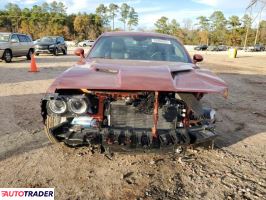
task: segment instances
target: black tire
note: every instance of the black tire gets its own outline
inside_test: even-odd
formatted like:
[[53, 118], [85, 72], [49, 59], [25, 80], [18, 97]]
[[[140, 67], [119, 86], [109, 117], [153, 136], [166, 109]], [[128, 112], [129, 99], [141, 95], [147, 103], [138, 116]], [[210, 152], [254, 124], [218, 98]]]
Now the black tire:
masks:
[[12, 51], [10, 50], [5, 50], [5, 51], [2, 58], [6, 63], [10, 63], [12, 60]]
[[83, 43], [83, 47], [86, 47], [88, 45], [84, 44]]
[[63, 51], [62, 49], [63, 55], [67, 55], [67, 49], [63, 49]]
[[28, 52], [27, 56], [26, 54], [27, 60], [31, 60], [31, 57], [34, 52], [31, 48]]
[[50, 131], [50, 127], [51, 128], [57, 125], [61, 122], [61, 117], [49, 116], [48, 115], [45, 121], [45, 132], [50, 142], [56, 144], [54, 143], [59, 143], [59, 142], [53, 135]]
[[36, 56], [39, 56], [39, 53], [35, 53]]
[[55, 48], [54, 51], [54, 56], [58, 56], [59, 55], [59, 51], [58, 48]]

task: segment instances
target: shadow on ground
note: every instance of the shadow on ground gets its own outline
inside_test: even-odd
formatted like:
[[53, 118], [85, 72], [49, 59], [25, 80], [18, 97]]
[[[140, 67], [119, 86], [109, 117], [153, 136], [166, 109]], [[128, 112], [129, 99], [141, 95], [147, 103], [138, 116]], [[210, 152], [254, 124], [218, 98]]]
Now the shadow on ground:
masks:
[[48, 140], [44, 134], [43, 127], [42, 118], [40, 114], [40, 102], [43, 94], [32, 94], [30, 95], [10, 96], [0, 97], [0, 125], [1, 129], [0, 136], [0, 161], [9, 157], [40, 148], [49, 144]]
[[217, 125], [217, 129], [220, 134], [216, 142], [218, 147], [227, 147], [235, 144], [245, 139], [261, 133], [266, 132], [265, 120], [266, 118], [266, 105], [264, 101], [266, 94], [266, 90], [263, 88], [266, 88], [266, 75], [248, 75], [229, 73], [218, 74], [229, 84], [229, 95], [228, 99], [224, 99], [220, 96], [216, 95], [207, 95], [203, 98], [206, 105], [210, 105], [217, 110], [218, 121], [216, 125]]

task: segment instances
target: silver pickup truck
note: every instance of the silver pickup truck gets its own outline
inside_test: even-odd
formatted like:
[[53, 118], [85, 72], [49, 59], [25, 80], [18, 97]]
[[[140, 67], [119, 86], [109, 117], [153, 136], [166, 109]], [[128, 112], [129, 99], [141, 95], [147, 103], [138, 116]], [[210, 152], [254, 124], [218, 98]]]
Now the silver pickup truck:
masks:
[[34, 52], [34, 45], [32, 40], [31, 37], [25, 34], [15, 33], [6, 33], [0, 32], [0, 59], [4, 60], [6, 63], [10, 63], [11, 62], [13, 57], [26, 56], [29, 61], [31, 58], [31, 56]]

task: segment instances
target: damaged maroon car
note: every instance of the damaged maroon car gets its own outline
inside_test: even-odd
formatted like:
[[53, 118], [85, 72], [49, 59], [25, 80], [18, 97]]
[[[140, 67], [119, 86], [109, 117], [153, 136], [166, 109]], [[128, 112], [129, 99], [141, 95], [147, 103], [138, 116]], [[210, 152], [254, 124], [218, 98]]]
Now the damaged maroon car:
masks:
[[105, 33], [99, 37], [85, 58], [84, 49], [77, 49], [75, 54], [82, 58], [77, 64], [60, 75], [51, 85], [41, 103], [43, 117], [48, 138], [53, 142], [60, 142], [72, 147], [87, 145], [97, 145], [103, 148], [112, 147], [116, 150], [124, 150], [128, 151], [140, 149], [161, 149], [166, 148], [175, 149], [181, 147], [200, 143], [214, 139], [217, 135], [214, 124], [215, 120], [215, 109], [202, 107], [200, 99], [205, 95], [211, 93], [220, 93], [226, 97], [228, 89], [226, 83], [210, 71], [198, 67], [196, 63], [203, 60], [202, 56], [194, 55], [192, 60], [184, 47], [176, 38], [167, 35], [151, 33], [124, 32]]

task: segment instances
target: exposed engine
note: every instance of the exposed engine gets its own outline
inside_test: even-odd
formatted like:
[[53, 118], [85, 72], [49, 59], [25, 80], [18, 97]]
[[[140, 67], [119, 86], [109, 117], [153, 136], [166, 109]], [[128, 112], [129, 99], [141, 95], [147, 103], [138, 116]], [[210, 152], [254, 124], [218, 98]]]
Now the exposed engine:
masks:
[[188, 93], [150, 92], [122, 92], [88, 91], [86, 90], [74, 95], [66, 92], [51, 96], [47, 96], [44, 100], [42, 106], [44, 120], [47, 116], [53, 116], [60, 117], [61, 121], [57, 126], [50, 128], [50, 131], [57, 140], [61, 141], [70, 146], [98, 144], [117, 147], [119, 149], [153, 148], [170, 147], [181, 145], [187, 145], [201, 142], [208, 138], [216, 136], [213, 125], [215, 113], [214, 109], [202, 109], [199, 100], [199, 95]]

